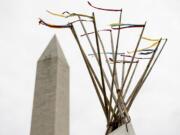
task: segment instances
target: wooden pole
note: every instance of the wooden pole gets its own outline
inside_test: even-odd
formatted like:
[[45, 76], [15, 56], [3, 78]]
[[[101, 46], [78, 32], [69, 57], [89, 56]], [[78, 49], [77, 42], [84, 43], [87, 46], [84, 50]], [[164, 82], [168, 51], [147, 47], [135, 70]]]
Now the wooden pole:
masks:
[[[114, 84], [113, 86], [114, 82], [114, 80], [116, 65], [117, 55], [119, 43], [120, 32], [120, 28], [118, 31], [117, 40], [115, 52], [115, 57], [113, 65], [113, 75], [111, 85], [110, 99], [110, 106], [112, 103], [112, 98], [113, 88]], [[119, 23], [121, 23], [122, 13], [123, 12], [120, 12]], [[122, 115], [123, 115], [122, 109], [119, 105], [119, 110]], [[118, 99], [117, 102], [118, 104]], [[110, 115], [109, 116], [110, 118]]]
[[[112, 30], [108, 31], [110, 32], [111, 43], [112, 57], [114, 60], [115, 58], [114, 46], [113, 35]], [[115, 77], [117, 81], [116, 82], [118, 87], [115, 88], [117, 89], [121, 88], [119, 86], [118, 79], [119, 81], [117, 73], [117, 68], [115, 66]]]
[[[149, 75], [153, 68], [161, 53], [164, 48], [167, 41], [167, 39], [165, 39], [165, 41], [158, 54], [153, 63], [146, 74], [144, 78], [140, 87], [139, 86], [139, 90], [143, 85]], [[130, 99], [131, 101], [134, 94], [134, 91], [129, 98], [126, 103], [128, 105], [130, 101]]]
[[[97, 49], [99, 61], [99, 65], [101, 77], [102, 85], [103, 89], [103, 93], [105, 105], [106, 112], [107, 116], [109, 115], [108, 108], [108, 106], [106, 98], [107, 97], [106, 93], [106, 89], [104, 79], [103, 68], [101, 58], [100, 50], [98, 36], [96, 23], [96, 19], [94, 13], [93, 13], [92, 17], [93, 15], [93, 21], [95, 33], [95, 37], [96, 41]], [[109, 118], [108, 119], [109, 121]]]
[[129, 81], [125, 91], [124, 92], [123, 98], [125, 99], [127, 93], [130, 85], [134, 76], [136, 70], [138, 65], [138, 62], [137, 62], [134, 68], [133, 73], [132, 73]]
[[92, 80], [94, 86], [97, 94], [100, 102], [105, 115], [108, 122], [108, 117], [106, 111], [105, 106], [101, 97], [98, 89], [93, 76], [91, 70], [89, 69], [89, 65], [87, 61], [88, 61], [86, 54], [84, 52], [79, 40], [73, 25], [72, 24], [71, 30], [73, 34], [73, 35], [75, 38], [80, 50], [84, 60], [87, 68], [90, 76]]
[[160, 41], [158, 43], [157, 47], [155, 48], [155, 52], [153, 53], [151, 58], [148, 63], [142, 75], [134, 89], [132, 93], [131, 99], [129, 100], [128, 98], [129, 102], [127, 106], [127, 110], [129, 111], [132, 104], [137, 95], [138, 94], [141, 87], [143, 83], [143, 80], [152, 62], [154, 58], [158, 48], [161, 41], [161, 38]]
[[[103, 51], [104, 56], [106, 60], [109, 71], [112, 77], [113, 77], [113, 75], [111, 67], [106, 53], [104, 45], [99, 33], [98, 32], [98, 37]], [[117, 78], [115, 78], [115, 82], [117, 83], [115, 83], [117, 90], [119, 87], [119, 86]]]
[[130, 72], [134, 59], [139, 46], [143, 35], [145, 29], [146, 23], [145, 23], [140, 35], [139, 39], [134, 52], [133, 55], [131, 62], [128, 68], [127, 74], [126, 75], [121, 89], [124, 89], [124, 87], [128, 78], [128, 76]]
[[[145, 29], [146, 23], [145, 23], [140, 35], [139, 39], [136, 46], [132, 59], [127, 72], [126, 77], [125, 76], [124, 82], [122, 86], [121, 90], [123, 90], [127, 79], [131, 68], [135, 57], [137, 51], [142, 37]], [[114, 112], [116, 112], [117, 104], [116, 104], [114, 108]], [[121, 96], [118, 96], [118, 102], [120, 97]]]
[[[87, 33], [86, 29], [82, 21], [81, 20], [80, 16], [78, 16], [78, 17], [80, 21], [80, 23], [82, 27], [88, 41], [93, 52], [97, 62], [98, 62], [98, 58], [97, 54], [93, 46], [88, 34]], [[110, 83], [105, 72], [103, 70], [103, 72], [105, 79], [107, 85], [110, 91], [111, 85], [110, 87]], [[113, 99], [116, 103], [117, 100], [115, 95], [113, 93], [112, 97], [113, 95]], [[98, 64], [99, 64], [100, 63], [98, 63]]]
[[165, 41], [160, 50], [152, 65], [144, 78], [143, 83], [144, 83], [147, 78], [152, 70], [159, 57], [163, 50], [167, 42], [167, 39], [165, 39]]
[[[122, 69], [121, 84], [123, 84], [124, 79], [125, 67], [125, 56], [123, 56]], [[122, 91], [122, 93], [123, 93], [123, 92]]]

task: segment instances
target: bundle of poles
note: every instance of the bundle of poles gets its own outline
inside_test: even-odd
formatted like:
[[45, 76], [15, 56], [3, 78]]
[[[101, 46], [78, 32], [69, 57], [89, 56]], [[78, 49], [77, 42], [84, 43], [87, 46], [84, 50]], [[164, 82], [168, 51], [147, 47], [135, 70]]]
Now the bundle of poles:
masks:
[[[90, 6], [98, 10], [103, 10], [109, 12], [119, 12], [119, 22], [116, 24], [112, 24], [110, 29], [98, 30], [96, 23], [96, 18], [94, 12], [92, 15], [88, 15], [76, 13], [63, 12], [62, 14], [58, 14], [48, 11], [51, 14], [57, 16], [67, 18], [72, 17], [76, 17], [79, 19], [64, 25], [56, 25], [47, 23], [41, 19], [40, 19], [39, 23], [47, 26], [51, 28], [59, 28], [61, 29], [66, 28], [70, 29], [76, 41], [81, 53], [87, 69], [95, 89], [98, 98], [106, 119], [107, 121], [107, 129], [105, 134], [108, 134], [124, 124], [128, 124], [131, 120], [129, 112], [134, 101], [140, 90], [147, 79], [165, 46], [167, 39], [150, 39], [143, 36], [146, 25], [146, 23], [142, 24], [122, 24], [122, 9], [106, 9], [93, 6], [92, 4], [88, 2]], [[119, 41], [121, 30], [127, 28], [140, 28], [141, 30], [135, 49], [127, 54], [123, 53], [119, 53]], [[100, 75], [98, 76], [97, 72], [93, 66], [88, 55], [85, 51], [75, 28], [74, 23], [80, 23], [82, 29], [84, 33], [82, 36], [86, 37], [90, 47], [92, 51], [92, 54], [88, 54], [95, 57], [99, 69]], [[103, 40], [99, 33], [102, 31], [109, 32], [111, 43], [111, 51], [107, 52], [104, 45]], [[146, 60], [147, 63], [139, 78], [134, 79], [135, 73], [137, 69], [138, 65], [142, 60]], [[156, 41], [152, 45], [148, 47], [143, 49], [139, 49], [140, 44], [143, 39], [151, 41]], [[93, 32], [88, 32], [84, 24], [84, 23], [89, 22], [93, 24]], [[133, 79], [135, 80], [136, 84], [134, 88], [130, 92], [129, 90]], [[117, 31], [116, 44], [114, 44], [113, 35], [113, 31]], [[90, 37], [90, 34], [94, 34], [94, 37], [96, 42], [94, 45]], [[119, 73], [117, 69], [117, 64], [121, 64], [122, 69]], [[144, 55], [148, 55], [148, 57], [139, 57], [137, 53]], [[105, 71], [104, 64], [107, 66], [109, 71]], [[122, 60], [117, 60], [119, 54], [122, 58]], [[102, 54], [106, 61], [106, 62], [101, 61], [103, 61]], [[118, 74], [121, 74], [121, 78], [119, 80]], [[110, 76], [108, 76], [107, 72], [110, 72]], [[113, 56], [109, 59], [108, 55]], [[126, 93], [131, 92], [128, 94]]]

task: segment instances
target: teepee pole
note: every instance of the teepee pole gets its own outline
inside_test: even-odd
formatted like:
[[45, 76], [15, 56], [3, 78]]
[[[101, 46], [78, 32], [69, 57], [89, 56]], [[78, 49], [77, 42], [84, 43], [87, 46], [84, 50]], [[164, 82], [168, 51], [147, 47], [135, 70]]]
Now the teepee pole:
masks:
[[160, 42], [161, 44], [161, 39], [160, 39], [157, 46], [156, 47], [154, 52], [151, 57], [151, 58], [148, 63], [142, 75], [139, 80], [132, 93], [131, 100], [130, 98], [129, 102], [127, 106], [127, 110], [129, 111], [131, 106], [139, 91], [143, 83], [143, 80], [148, 70], [149, 69], [152, 62], [158, 49]]
[[72, 24], [71, 30], [73, 34], [73, 35], [75, 38], [80, 50], [84, 60], [89, 73], [92, 80], [94, 86], [97, 94], [100, 102], [103, 110], [106, 117], [107, 119], [107, 115], [106, 111], [105, 106], [99, 92], [98, 88], [96, 84], [93, 76], [91, 71], [89, 67], [89, 63], [86, 55], [84, 52], [79, 40], [73, 25]]
[[[110, 106], [112, 103], [112, 96], [114, 86], [113, 88], [113, 86], [115, 77], [113, 76], [115, 76], [115, 72], [116, 66], [117, 56], [119, 44], [120, 33], [120, 29], [119, 28], [118, 32], [116, 46], [115, 52], [115, 56], [113, 66], [113, 75], [111, 85], [110, 100]], [[121, 23], [122, 17], [122, 12], [120, 12], [119, 23]], [[118, 105], [120, 113], [123, 115], [122, 108]], [[118, 104], [118, 99], [117, 102]], [[110, 115], [109, 116], [110, 118]]]
[[[90, 46], [93, 52], [97, 62], [98, 62], [98, 58], [97, 54], [93, 46], [89, 36], [87, 33], [86, 29], [82, 21], [81, 20], [80, 16], [78, 16], [78, 17], [80, 21], [80, 23], [84, 32], [89, 44], [90, 44]], [[110, 83], [104, 70], [103, 71], [103, 72], [105, 79], [107, 85], [110, 91], [111, 85], [110, 87]], [[113, 99], [116, 103], [117, 100], [115, 94], [113, 94]], [[98, 64], [99, 64], [100, 63], [98, 63]]]
[[[115, 59], [114, 44], [113, 35], [112, 30], [108, 31], [110, 32], [111, 46], [112, 56], [113, 59]], [[118, 79], [119, 81], [117, 73], [117, 67], [115, 67], [115, 79], [118, 81], [116, 82], [117, 84], [116, 90], [117, 89], [121, 88], [119, 86]]]
[[167, 42], [167, 40], [166, 38], [160, 50], [153, 63], [149, 69], [149, 70], [143, 80], [143, 84], [147, 78], [152, 70], [154, 66], [162, 52]]
[[[164, 48], [167, 41], [167, 39], [165, 39], [165, 41], [157, 55], [151, 66], [147, 72], [142, 82], [140, 88], [139, 86], [139, 90], [140, 90], [146, 80], [153, 68], [159, 57], [162, 52], [162, 51]], [[129, 104], [132, 99], [133, 96], [135, 92], [133, 92], [129, 98], [126, 104]]]
[[[125, 56], [123, 56], [122, 69], [121, 82], [121, 86], [123, 84], [125, 71]], [[123, 91], [122, 92], [123, 94]]]
[[[125, 84], [127, 80], [130, 70], [134, 61], [135, 56], [137, 51], [140, 44], [140, 42], [142, 38], [145, 28], [146, 23], [145, 23], [143, 28], [141, 32], [136, 46], [135, 51], [134, 50], [133, 56], [131, 60], [131, 62], [128, 68], [127, 74], [126, 75], [122, 86], [121, 89], [124, 89]], [[116, 111], [117, 107], [117, 105], [115, 105], [114, 109], [114, 113]], [[118, 95], [118, 101], [120, 97]]]
[[130, 79], [126, 88], [124, 92], [123, 98], [125, 99], [127, 93], [133, 78], [136, 70], [139, 62], [137, 62], [135, 66], [132, 74], [131, 75]]
[[103, 94], [104, 98], [105, 106], [107, 117], [109, 115], [108, 112], [109, 114], [108, 110], [108, 106], [106, 97], [107, 97], [106, 93], [106, 89], [104, 79], [103, 69], [101, 56], [100, 51], [99, 43], [97, 30], [96, 21], [95, 14], [93, 13], [92, 17], [93, 15], [93, 23], [94, 27], [95, 35], [96, 42], [98, 55], [99, 61], [99, 65], [101, 78], [103, 90]]
[[[112, 77], [113, 77], [113, 75], [111, 67], [108, 59], [104, 45], [104, 44], [101, 38], [99, 33], [98, 32], [98, 36], [100, 43], [100, 44], [102, 48], [104, 56], [106, 60], [109, 71]], [[115, 78], [115, 80], [116, 84], [115, 82], [116, 88], [119, 88], [119, 86], [117, 78]]]
[[145, 23], [143, 28], [142, 29], [141, 33], [136, 46], [135, 50], [133, 54], [133, 56], [131, 60], [131, 62], [128, 68], [127, 74], [126, 75], [121, 89], [124, 89], [124, 87], [128, 78], [128, 76], [130, 72], [134, 59], [139, 46], [143, 35], [145, 29], [146, 23]]

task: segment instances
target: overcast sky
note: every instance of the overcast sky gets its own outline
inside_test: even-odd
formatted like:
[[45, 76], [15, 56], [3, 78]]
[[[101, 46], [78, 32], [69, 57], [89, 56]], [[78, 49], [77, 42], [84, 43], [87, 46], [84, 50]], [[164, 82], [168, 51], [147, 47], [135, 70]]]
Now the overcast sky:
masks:
[[[71, 101], [70, 124], [71, 128], [70, 131], [71, 135], [83, 135], [88, 133], [88, 135], [97, 135], [104, 134], [105, 128], [105, 119], [91, 82], [76, 43], [71, 35], [70, 31], [63, 31], [51, 29], [38, 25], [38, 18], [41, 17], [50, 22], [63, 23], [61, 19], [56, 19], [46, 13], [46, 9], [53, 11], [61, 12], [67, 10], [77, 12], [84, 12], [89, 14], [93, 9], [88, 6], [86, 0], [0, 0], [0, 46], [0, 106], [0, 135], [29, 135], [30, 131], [31, 116], [34, 90], [36, 67], [36, 62], [52, 37], [55, 32], [62, 47], [69, 63], [71, 69], [70, 90]], [[102, 7], [113, 8], [123, 8], [124, 13], [123, 16], [125, 21], [129, 20], [132, 22], [148, 22], [147, 34], [153, 37], [168, 37], [168, 43], [155, 68], [142, 89], [136, 100], [130, 113], [135, 130], [138, 135], [180, 135], [180, 94], [179, 90], [180, 86], [179, 80], [180, 74], [180, 63], [179, 61], [180, 55], [179, 51], [180, 47], [179, 40], [180, 26], [180, 1], [176, 0], [103, 0], [91, 0], [92, 3]], [[107, 19], [107, 16], [102, 16], [101, 20]]]

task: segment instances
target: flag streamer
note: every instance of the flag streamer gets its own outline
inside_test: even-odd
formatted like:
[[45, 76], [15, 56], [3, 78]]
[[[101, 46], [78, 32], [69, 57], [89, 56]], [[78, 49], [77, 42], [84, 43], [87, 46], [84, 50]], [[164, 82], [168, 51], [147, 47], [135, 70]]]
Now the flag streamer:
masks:
[[40, 18], [39, 19], [39, 24], [47, 26], [53, 28], [71, 28], [71, 25], [56, 25], [47, 23]]
[[125, 29], [130, 28], [142, 28], [146, 25], [125, 25], [121, 26], [120, 24], [120, 26], [116, 28], [112, 27], [113, 30]]
[[[111, 55], [115, 53], [110, 52], [106, 52], [104, 53], [99, 53], [102, 54], [107, 54]], [[92, 53], [90, 54], [87, 55], [89, 56], [94, 56], [96, 54]], [[126, 53], [117, 53], [117, 55], [121, 55]]]
[[[100, 29], [102, 30], [97, 30], [97, 32], [104, 32], [102, 31], [107, 32], [105, 31], [110, 32], [113, 30], [109, 29]], [[88, 32], [90, 33], [81, 34], [82, 37], [86, 35], [90, 35], [96, 33], [94, 32]]]
[[[157, 41], [157, 42], [161, 39], [154, 39], [146, 37], [142, 37], [142, 39], [150, 41]], [[162, 38], [162, 40], [163, 40], [163, 39]]]
[[[131, 63], [131, 61], [127, 60], [116, 60], [116, 63]], [[109, 58], [110, 62], [113, 62], [110, 64], [113, 64], [114, 60], [113, 58]], [[140, 61], [138, 60], [134, 61], [132, 62], [134, 63], [138, 63]]]
[[111, 27], [124, 26], [128, 27], [129, 26], [144, 26], [144, 24], [128, 24], [124, 23], [126, 24], [122, 23], [120, 24], [118, 23], [114, 23], [110, 24]]
[[[47, 10], [48, 13], [52, 15], [64, 18], [75, 17], [76, 16], [87, 17], [92, 19], [92, 16], [91, 16], [84, 14], [75, 13], [71, 13], [67, 11], [66, 11], [61, 14], [52, 12]], [[65, 15], [66, 14], [68, 15]]]
[[[134, 57], [136, 59], [140, 59], [138, 60], [143, 59], [141, 60], [146, 59], [147, 59], [147, 60], [151, 58], [141, 57]], [[128, 55], [123, 55], [125, 54], [121, 55], [122, 56], [131, 58], [134, 56]]]
[[63, 14], [55, 13], [48, 10], [47, 11], [48, 13], [55, 16], [64, 18], [67, 17]]
[[102, 8], [94, 6], [88, 1], [88, 4], [92, 7], [99, 10], [108, 11], [118, 12], [122, 12], [122, 9], [110, 9]]
[[[158, 44], [159, 42], [160, 41], [156, 42], [155, 42], [149, 46], [144, 48], [138, 49], [137, 52], [141, 52], [142, 51], [150, 48], [155, 47], [160, 44]], [[128, 54], [130, 54], [134, 52], [135, 51], [127, 51]]]

